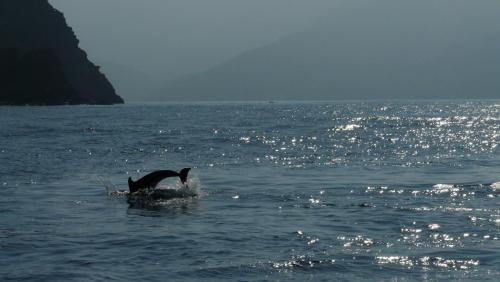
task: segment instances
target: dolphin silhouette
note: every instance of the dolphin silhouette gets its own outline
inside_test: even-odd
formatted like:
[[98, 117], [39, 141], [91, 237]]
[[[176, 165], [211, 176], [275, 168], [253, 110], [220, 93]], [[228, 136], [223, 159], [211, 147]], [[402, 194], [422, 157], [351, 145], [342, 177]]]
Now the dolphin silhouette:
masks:
[[153, 172], [143, 177], [136, 181], [133, 181], [131, 177], [128, 178], [128, 182], [130, 193], [134, 193], [141, 190], [151, 188], [155, 188], [158, 184], [160, 182], [165, 178], [174, 177], [178, 176], [183, 184], [186, 184], [187, 178], [188, 173], [191, 168], [183, 168], [179, 173], [174, 171], [168, 170], [162, 170]]

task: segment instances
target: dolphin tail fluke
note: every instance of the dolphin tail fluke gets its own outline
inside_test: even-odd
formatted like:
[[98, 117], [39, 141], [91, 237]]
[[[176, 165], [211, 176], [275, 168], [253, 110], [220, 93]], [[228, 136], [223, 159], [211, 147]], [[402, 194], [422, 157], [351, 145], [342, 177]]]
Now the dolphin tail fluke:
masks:
[[189, 172], [191, 168], [185, 168], [181, 170], [179, 174], [180, 179], [183, 185], [184, 184], [187, 182], [187, 177]]

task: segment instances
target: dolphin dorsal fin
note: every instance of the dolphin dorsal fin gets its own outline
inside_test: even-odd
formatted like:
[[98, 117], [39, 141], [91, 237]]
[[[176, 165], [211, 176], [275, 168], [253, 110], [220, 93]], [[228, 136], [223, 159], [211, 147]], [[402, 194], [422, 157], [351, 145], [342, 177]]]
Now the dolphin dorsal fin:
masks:
[[133, 178], [129, 177], [128, 180], [129, 191], [132, 193], [135, 192], [136, 188], [135, 190], [135, 184], [134, 186], [135, 182], [131, 179]]

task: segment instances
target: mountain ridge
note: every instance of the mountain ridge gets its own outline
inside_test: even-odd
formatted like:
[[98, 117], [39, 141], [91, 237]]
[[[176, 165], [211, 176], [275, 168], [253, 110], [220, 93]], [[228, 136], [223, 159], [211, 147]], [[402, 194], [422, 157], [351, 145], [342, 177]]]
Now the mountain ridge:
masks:
[[[304, 32], [296, 33], [268, 45], [247, 51], [211, 69], [174, 81], [165, 89], [164, 94], [168, 99], [191, 100], [295, 100], [409, 99], [500, 98], [500, 58], [498, 54], [500, 26], [495, 19], [499, 11], [493, 10], [477, 23], [460, 4], [465, 2], [457, 1], [455, 7], [429, 1], [433, 9], [429, 11], [423, 8], [417, 9], [409, 1], [391, 2], [392, 8], [397, 7], [401, 14], [388, 13], [382, 5], [377, 5], [378, 1], [357, 1], [358, 5], [352, 5], [338, 11], [329, 23]], [[442, 17], [446, 9], [454, 9], [454, 17]], [[485, 3], [477, 10], [484, 11], [489, 9]]]
[[100, 71], [99, 67], [90, 62], [85, 51], [79, 48], [79, 42], [73, 31], [67, 24], [63, 14], [51, 6], [47, 0], [34, 1], [30, 0], [0, 0], [0, 59], [3, 63], [0, 70], [0, 103], [19, 105], [30, 104], [41, 105], [82, 104], [108, 104], [123, 103], [123, 99], [117, 95], [112, 85]]

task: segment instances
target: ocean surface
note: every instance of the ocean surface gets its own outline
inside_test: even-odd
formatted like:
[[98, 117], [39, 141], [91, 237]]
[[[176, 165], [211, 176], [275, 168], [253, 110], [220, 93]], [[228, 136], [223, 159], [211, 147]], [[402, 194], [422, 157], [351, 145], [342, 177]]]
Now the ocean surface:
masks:
[[[0, 281], [367, 281], [500, 280], [500, 101], [429, 102], [315, 103], [132, 104], [112, 106], [0, 107]], [[135, 179], [155, 170], [164, 169], [178, 170], [191, 166], [189, 185], [199, 196], [158, 202], [154, 205], [129, 206], [126, 195], [112, 191], [126, 190], [128, 177]], [[160, 185], [165, 188], [175, 189], [179, 184], [171, 178]]]

